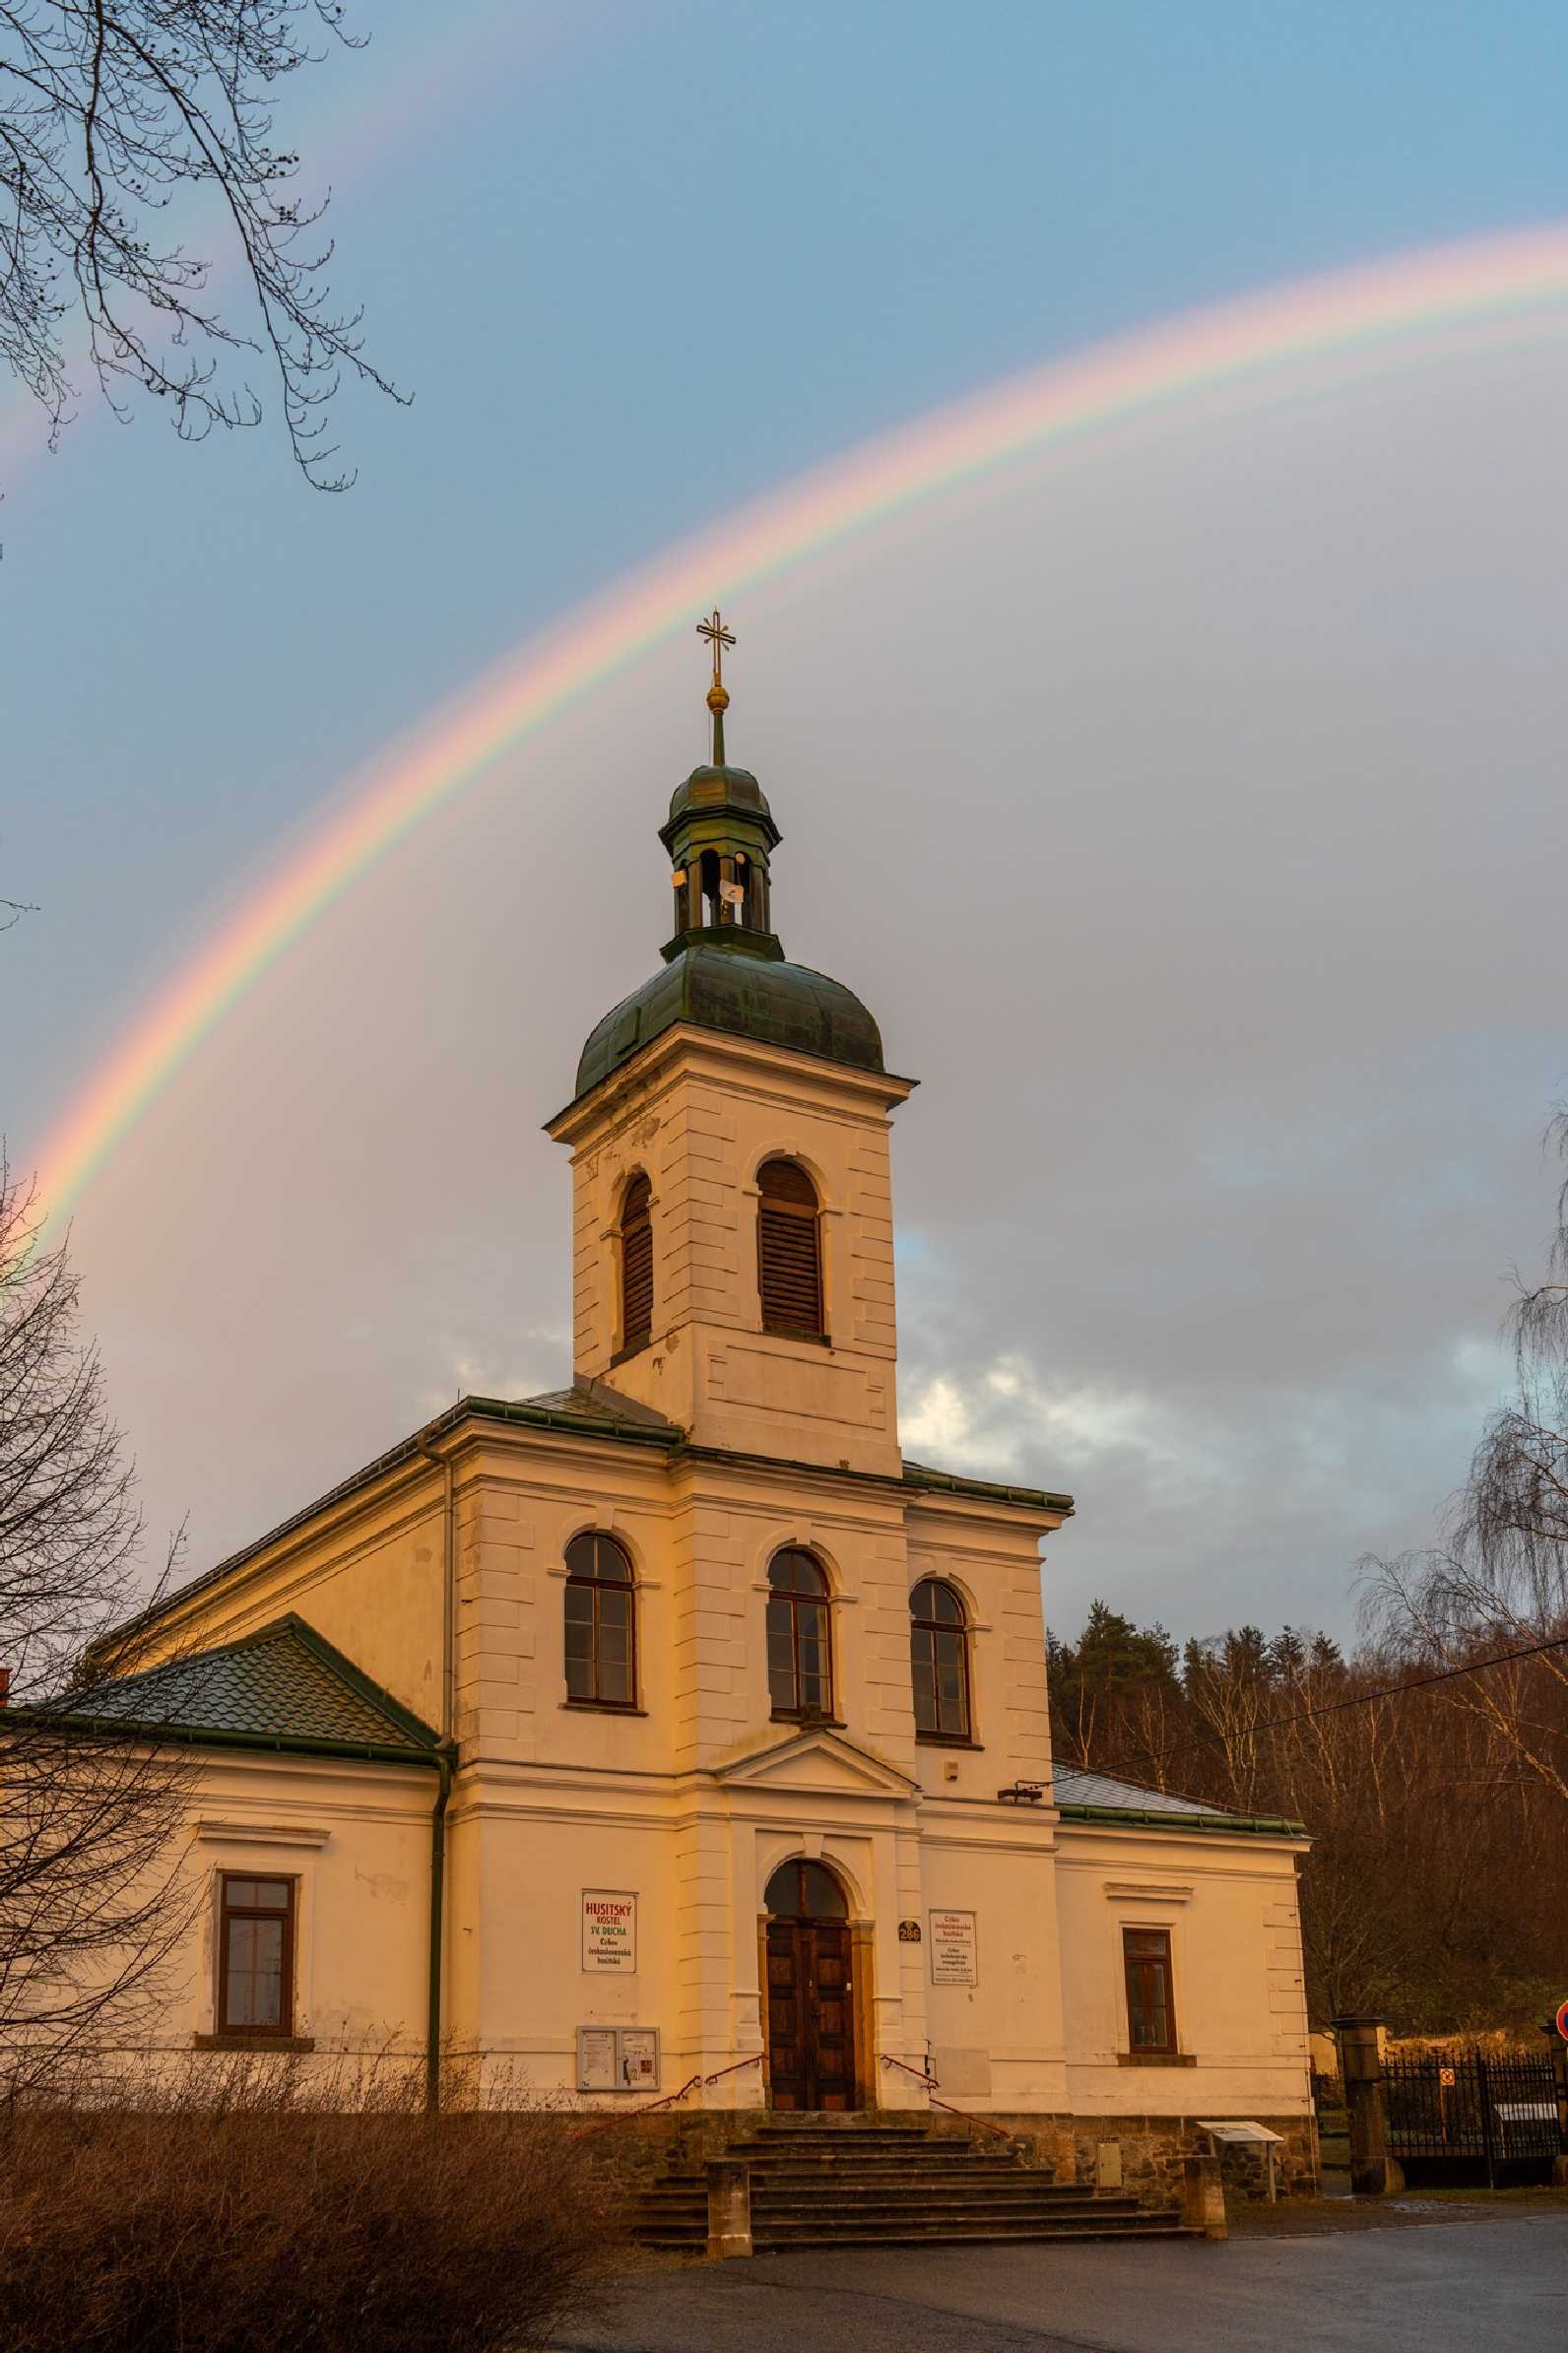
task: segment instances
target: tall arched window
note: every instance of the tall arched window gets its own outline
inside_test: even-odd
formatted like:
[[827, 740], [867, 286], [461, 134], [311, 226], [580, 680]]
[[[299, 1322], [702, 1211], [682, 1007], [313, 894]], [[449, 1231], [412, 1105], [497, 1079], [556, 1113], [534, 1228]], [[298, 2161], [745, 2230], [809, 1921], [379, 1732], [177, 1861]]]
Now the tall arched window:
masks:
[[613, 1538], [596, 1531], [574, 1536], [565, 1551], [564, 1659], [567, 1695], [570, 1702], [607, 1707], [629, 1707], [635, 1704], [634, 1605], [631, 1567], [626, 1555]]
[[798, 1164], [785, 1158], [766, 1161], [758, 1173], [758, 1275], [763, 1331], [799, 1338], [824, 1338], [817, 1198], [812, 1179]]
[[775, 1718], [817, 1719], [832, 1716], [832, 1675], [827, 1578], [817, 1561], [804, 1549], [788, 1548], [775, 1554], [768, 1568], [767, 1654], [771, 1711]]
[[622, 1202], [620, 1227], [621, 1289], [621, 1353], [630, 1353], [646, 1345], [651, 1337], [653, 1305], [653, 1253], [651, 1219], [651, 1183], [646, 1175], [639, 1172], [628, 1182]]
[[962, 1601], [949, 1584], [930, 1577], [917, 1584], [911, 1595], [911, 1659], [916, 1735], [934, 1739], [967, 1740], [970, 1736], [967, 1645], [965, 1614]]

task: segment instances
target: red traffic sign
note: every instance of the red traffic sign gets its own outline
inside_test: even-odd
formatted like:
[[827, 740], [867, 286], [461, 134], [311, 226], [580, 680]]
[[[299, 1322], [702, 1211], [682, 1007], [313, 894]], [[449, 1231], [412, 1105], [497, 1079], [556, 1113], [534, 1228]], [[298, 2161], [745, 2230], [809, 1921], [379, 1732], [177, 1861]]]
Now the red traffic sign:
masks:
[[1560, 2036], [1568, 2041], [1568, 2001], [1564, 2001], [1557, 2010], [1555, 2021], [1557, 2030]]

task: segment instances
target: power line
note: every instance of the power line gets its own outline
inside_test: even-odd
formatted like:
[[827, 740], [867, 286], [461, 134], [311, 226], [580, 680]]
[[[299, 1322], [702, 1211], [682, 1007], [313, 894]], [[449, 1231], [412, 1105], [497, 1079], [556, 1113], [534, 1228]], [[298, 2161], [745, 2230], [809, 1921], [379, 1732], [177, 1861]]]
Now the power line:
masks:
[[[1396, 1684], [1352, 1694], [1314, 1707], [1264, 1721], [1247, 1728], [1252, 1734], [1273, 1731], [1377, 1701], [1431, 1687], [1447, 1681], [1568, 1647], [1568, 1634], [1550, 1639], [1479, 1661], [1470, 1662]], [[1159, 1763], [1180, 1753], [1188, 1738], [1169, 1748], [1150, 1753], [1149, 1764]], [[1222, 1745], [1224, 1736], [1209, 1727], [1197, 1726], [1188, 1737], [1207, 1738]]]

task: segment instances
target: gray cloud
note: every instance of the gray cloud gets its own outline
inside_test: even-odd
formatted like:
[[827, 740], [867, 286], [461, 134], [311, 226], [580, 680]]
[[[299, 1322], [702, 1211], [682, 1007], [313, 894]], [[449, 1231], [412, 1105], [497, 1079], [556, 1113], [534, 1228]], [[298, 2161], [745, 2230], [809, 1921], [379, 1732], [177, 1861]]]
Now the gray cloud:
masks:
[[[1047, 1601], [1066, 1627], [1094, 1593], [1200, 1634], [1238, 1616], [1345, 1623], [1356, 1555], [1423, 1540], [1506, 1371], [1496, 1340], [1510, 1262], [1537, 1257], [1551, 1202], [1538, 1137], [1568, 1082], [1561, 911], [1566, 358], [1478, 348], [1464, 366], [1376, 379], [1245, 416], [1223, 403], [1017, 473], [981, 504], [919, 516], [738, 602], [731, 752], [759, 770], [784, 828], [775, 906], [789, 951], [853, 983], [882, 1018], [891, 1063], [924, 1080], [895, 1130], [904, 1405], [911, 1450], [1074, 1490], [1080, 1514], [1052, 1546]], [[155, 1522], [191, 1510], [194, 1567], [329, 1484], [463, 1386], [541, 1388], [566, 1376], [566, 1168], [538, 1127], [567, 1096], [581, 1035], [656, 960], [666, 899], [655, 824], [701, 743], [700, 661], [683, 642], [612, 682], [361, 887], [221, 1030], [151, 1114], [78, 1215], [78, 1254]]]

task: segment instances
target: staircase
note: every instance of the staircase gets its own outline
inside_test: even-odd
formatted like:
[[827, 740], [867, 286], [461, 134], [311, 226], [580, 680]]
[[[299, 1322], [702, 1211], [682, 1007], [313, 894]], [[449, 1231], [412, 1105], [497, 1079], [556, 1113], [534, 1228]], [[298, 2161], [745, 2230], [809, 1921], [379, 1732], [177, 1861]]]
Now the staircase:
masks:
[[[799, 2248], [905, 2244], [967, 2244], [1071, 2238], [1149, 2239], [1184, 2235], [1176, 2211], [1149, 2211], [1131, 2196], [1098, 2193], [1086, 2186], [1056, 2184], [1050, 2170], [1027, 2167], [1001, 2141], [984, 2145], [954, 2133], [935, 2130], [922, 2119], [870, 2116], [769, 2116], [724, 2153], [751, 2166], [752, 2249], [758, 2254]], [[708, 2242], [705, 2166], [693, 2160], [669, 2171], [640, 2194], [632, 2234], [645, 2246], [699, 2254]]]

